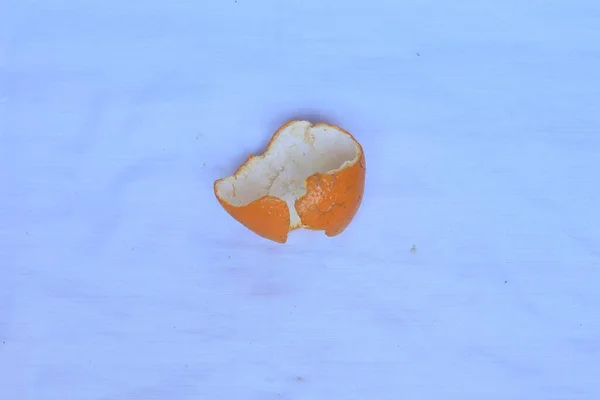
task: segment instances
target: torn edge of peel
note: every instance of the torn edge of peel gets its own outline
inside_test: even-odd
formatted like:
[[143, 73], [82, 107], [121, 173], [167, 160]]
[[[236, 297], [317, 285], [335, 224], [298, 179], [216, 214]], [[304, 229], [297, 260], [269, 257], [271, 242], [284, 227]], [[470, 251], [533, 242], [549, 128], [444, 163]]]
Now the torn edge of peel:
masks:
[[[213, 187], [214, 191], [218, 191], [217, 185], [222, 181], [232, 178], [232, 177], [237, 179], [246, 169], [250, 168], [250, 163], [256, 159], [264, 159], [281, 133], [290, 126], [296, 123], [308, 122], [307, 130], [317, 127], [322, 126], [334, 129], [350, 137], [357, 150], [356, 155], [354, 159], [345, 161], [342, 165], [337, 168], [332, 169], [320, 174], [334, 174], [358, 163], [364, 153], [362, 146], [350, 132], [336, 125], [324, 122], [311, 123], [310, 121], [304, 120], [292, 120], [281, 126], [272, 136], [267, 144], [265, 149], [262, 153], [248, 156], [244, 162], [236, 168], [233, 174], [226, 176], [215, 181]], [[310, 177], [316, 174], [312, 174], [304, 180], [305, 184]]]
[[[345, 129], [333, 124], [323, 122], [319, 122], [311, 125], [309, 129], [319, 126], [323, 126], [331, 128], [340, 132], [350, 137], [355, 146], [357, 151], [354, 159], [345, 161], [340, 167], [332, 169], [322, 174], [334, 174], [347, 168], [354, 165], [359, 162], [364, 153], [362, 146], [351, 133], [346, 130]], [[304, 181], [306, 182], [309, 177]]]

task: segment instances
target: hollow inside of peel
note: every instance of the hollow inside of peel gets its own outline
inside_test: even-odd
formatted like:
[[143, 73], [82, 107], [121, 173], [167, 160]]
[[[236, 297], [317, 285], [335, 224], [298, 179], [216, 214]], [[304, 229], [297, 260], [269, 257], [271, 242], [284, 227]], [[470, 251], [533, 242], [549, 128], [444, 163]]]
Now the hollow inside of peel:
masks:
[[350, 135], [332, 126], [324, 124], [313, 125], [305, 121], [298, 121], [284, 127], [273, 139], [264, 154], [252, 157], [233, 175], [218, 181], [216, 186], [217, 194], [222, 200], [234, 206], [243, 206], [267, 195], [279, 198], [286, 202], [290, 213], [290, 229], [302, 226], [294, 201], [306, 194], [305, 180], [316, 173], [333, 172], [357, 161], [360, 155], [360, 148]]

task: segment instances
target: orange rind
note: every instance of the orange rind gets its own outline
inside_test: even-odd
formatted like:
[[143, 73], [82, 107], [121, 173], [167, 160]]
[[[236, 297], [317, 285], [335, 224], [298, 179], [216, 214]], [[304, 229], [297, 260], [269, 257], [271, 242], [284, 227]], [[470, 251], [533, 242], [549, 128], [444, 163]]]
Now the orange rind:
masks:
[[326, 123], [311, 124], [307, 121], [290, 121], [277, 130], [268, 144], [265, 152], [259, 156], [252, 155], [237, 170], [233, 175], [215, 181], [214, 186], [215, 195], [222, 207], [237, 221], [260, 236], [279, 243], [286, 243], [290, 231], [301, 228], [324, 231], [327, 236], [335, 236], [343, 232], [351, 222], [359, 209], [363, 197], [366, 168], [363, 148], [353, 136], [342, 128]]

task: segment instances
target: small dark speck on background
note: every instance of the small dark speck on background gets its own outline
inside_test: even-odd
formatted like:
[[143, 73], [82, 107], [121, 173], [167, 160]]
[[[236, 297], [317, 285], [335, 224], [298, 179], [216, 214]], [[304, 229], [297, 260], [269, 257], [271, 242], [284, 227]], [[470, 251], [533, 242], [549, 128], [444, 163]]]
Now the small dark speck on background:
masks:
[[506, 284], [507, 283], [506, 279], [504, 283]]

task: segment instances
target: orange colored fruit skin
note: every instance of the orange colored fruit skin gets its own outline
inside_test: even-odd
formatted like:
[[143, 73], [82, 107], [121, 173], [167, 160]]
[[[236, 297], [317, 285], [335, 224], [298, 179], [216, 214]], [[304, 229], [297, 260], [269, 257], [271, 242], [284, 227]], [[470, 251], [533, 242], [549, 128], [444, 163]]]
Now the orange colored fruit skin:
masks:
[[225, 202], [218, 198], [219, 202], [226, 211], [235, 219], [249, 229], [261, 236], [270, 240], [280, 243], [286, 243], [290, 224], [289, 210], [284, 200], [271, 196], [264, 196], [242, 207], [235, 207]]
[[[339, 127], [325, 123], [314, 124], [332, 127], [343, 132], [352, 138], [358, 146], [360, 153], [359, 160], [351, 166], [334, 173], [322, 173], [313, 174], [305, 180], [306, 194], [296, 200], [295, 207], [301, 220], [302, 225], [290, 229], [290, 219], [288, 206], [285, 201], [273, 196], [264, 196], [246, 205], [239, 207], [233, 206], [222, 200], [218, 195], [217, 185], [222, 179], [214, 181], [214, 192], [221, 206], [235, 219], [247, 228], [264, 238], [283, 244], [287, 242], [288, 234], [291, 229], [305, 228], [313, 230], [324, 230], [326, 235], [331, 237], [342, 233], [347, 227], [355, 216], [362, 201], [364, 189], [366, 165], [363, 148], [350, 133]], [[268, 143], [266, 152], [282, 130], [297, 121], [290, 121], [279, 128]], [[235, 174], [239, 172], [242, 168], [253, 156], [249, 156], [246, 162], [239, 167]]]
[[307, 193], [294, 203], [303, 224], [308, 228], [318, 230], [324, 230], [327, 236], [336, 236], [345, 230], [356, 214], [362, 201], [364, 189], [366, 165], [364, 154], [361, 147], [361, 155], [359, 161], [353, 165], [335, 173], [329, 174], [315, 174], [306, 179], [306, 187]]

